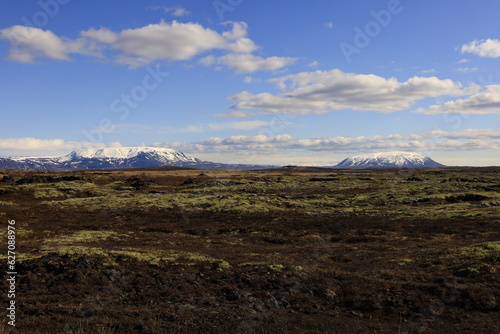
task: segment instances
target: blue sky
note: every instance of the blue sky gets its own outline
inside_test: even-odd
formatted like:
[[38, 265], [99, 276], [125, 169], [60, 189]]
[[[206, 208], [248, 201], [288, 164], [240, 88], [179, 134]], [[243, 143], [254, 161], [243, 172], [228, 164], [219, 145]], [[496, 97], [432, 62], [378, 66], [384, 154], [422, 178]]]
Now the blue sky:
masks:
[[408, 0], [372, 1], [259, 1], [237, 0], [193, 1], [122, 1], [41, 0], [37, 1], [4, 1], [0, 3], [0, 81], [2, 121], [0, 139], [0, 156], [60, 155], [81, 147], [153, 146], [174, 148], [201, 159], [234, 163], [327, 164], [341, 160], [349, 155], [386, 151], [421, 152], [447, 165], [500, 165], [500, 22], [498, 18], [500, 3], [492, 0], [473, 2]]

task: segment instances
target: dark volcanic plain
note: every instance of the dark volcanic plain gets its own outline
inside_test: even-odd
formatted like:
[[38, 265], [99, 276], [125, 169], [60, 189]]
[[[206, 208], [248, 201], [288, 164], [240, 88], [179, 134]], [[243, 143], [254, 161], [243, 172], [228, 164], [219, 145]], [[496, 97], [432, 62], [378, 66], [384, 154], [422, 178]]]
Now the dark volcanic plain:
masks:
[[[500, 333], [500, 168], [457, 168], [373, 170], [332, 170], [317, 168], [287, 168], [259, 171], [209, 171], [169, 168], [139, 170], [51, 172], [0, 171], [0, 214], [2, 221], [2, 265], [7, 271], [7, 221], [16, 220], [17, 262], [16, 325], [14, 333], [362, 333]], [[8, 304], [7, 281], [3, 279], [0, 300], [4, 316]], [[0, 333], [9, 333], [5, 315]]]

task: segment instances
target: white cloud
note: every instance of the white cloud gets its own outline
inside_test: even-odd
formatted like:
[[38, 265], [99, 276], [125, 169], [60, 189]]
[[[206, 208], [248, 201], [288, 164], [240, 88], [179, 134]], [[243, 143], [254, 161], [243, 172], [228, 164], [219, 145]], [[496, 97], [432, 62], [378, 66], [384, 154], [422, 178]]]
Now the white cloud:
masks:
[[472, 68], [468, 67], [464, 67], [460, 68], [456, 68], [455, 71], [463, 73], [469, 73], [477, 71], [479, 69], [476, 67]]
[[233, 71], [237, 73], [254, 73], [252, 72], [267, 70], [267, 71], [280, 69], [295, 62], [297, 58], [283, 57], [272, 57], [264, 58], [250, 54], [228, 54], [218, 58], [217, 63], [222, 64], [226, 66]]
[[226, 49], [232, 52], [237, 53], [250, 53], [260, 48], [250, 39], [245, 37], [242, 37], [231, 43], [226, 46]]
[[307, 65], [310, 67], [315, 67], [319, 65], [319, 62], [315, 60], [316, 61], [314, 61]]
[[456, 62], [457, 64], [461, 64], [465, 63], [470, 62], [470, 59], [463, 58]]
[[436, 130], [420, 134], [408, 134], [404, 135], [396, 134], [384, 136], [358, 137], [328, 137], [303, 139], [284, 134], [273, 136], [262, 135], [250, 136], [231, 136], [226, 138], [212, 137], [200, 142], [190, 143], [162, 143], [163, 146], [176, 148], [193, 154], [208, 153], [243, 155], [271, 155], [295, 152], [307, 152], [313, 155], [315, 151], [333, 154], [341, 154], [364, 153], [395, 150], [416, 152], [437, 151], [443, 152], [487, 150], [500, 150], [500, 131], [491, 129], [467, 129], [456, 132], [451, 132]]
[[191, 13], [184, 8], [180, 6], [171, 7], [161, 6], [151, 6], [146, 9], [151, 10], [163, 10], [165, 14], [169, 14], [178, 17], [184, 16], [189, 14]]
[[34, 63], [37, 58], [45, 58], [68, 61], [71, 60], [69, 54], [74, 53], [88, 53], [84, 51], [85, 41], [82, 39], [72, 40], [58, 37], [52, 31], [18, 25], [0, 30], [0, 39], [7, 41], [9, 44], [9, 54], [7, 57], [8, 60], [24, 63]]
[[260, 79], [249, 76], [246, 76], [243, 80], [244, 83], [249, 83], [247, 84], [253, 83], [257, 83], [261, 81]]
[[102, 43], [107, 43], [109, 47], [120, 52], [116, 59], [117, 63], [128, 65], [133, 68], [147, 64], [157, 60], [176, 61], [190, 59], [196, 55], [209, 50], [219, 48], [224, 48], [226, 41], [219, 33], [195, 23], [180, 23], [176, 21], [169, 23], [162, 21], [158, 24], [152, 24], [136, 29], [125, 29], [118, 33], [114, 33], [107, 29], [93, 30], [93, 29], [80, 33], [84, 36], [95, 40]]
[[243, 111], [235, 111], [220, 113], [216, 113], [212, 115], [213, 117], [226, 118], [244, 118], [252, 116], [255, 116], [261, 114], [258, 112], [254, 112], [245, 110]]
[[86, 37], [93, 40], [97, 42], [111, 44], [117, 41], [118, 39], [118, 34], [117, 34], [110, 30], [106, 28], [94, 29], [92, 28], [86, 31], [82, 31], [80, 34], [81, 36]]
[[461, 84], [448, 79], [442, 80], [435, 77], [413, 77], [404, 82], [400, 82], [394, 78], [387, 79], [380, 76], [348, 73], [335, 69], [330, 71], [304, 72], [272, 79], [284, 92], [280, 94], [263, 93], [255, 94], [244, 92], [231, 96], [229, 100], [237, 102], [230, 109], [252, 115], [256, 113], [264, 114], [275, 113], [297, 114], [301, 115], [314, 113], [322, 114], [338, 110], [376, 111], [386, 113], [408, 109], [417, 101], [428, 97], [468, 95], [478, 90], [476, 84], [465, 89]]
[[416, 112], [429, 115], [434, 114], [454, 113], [469, 114], [500, 114], [500, 85], [491, 85], [486, 87], [486, 89], [480, 92], [463, 99], [459, 99], [447, 102], [441, 105], [433, 105], [427, 108], [421, 108], [415, 111]]
[[[500, 150], [500, 130], [490, 129], [466, 129], [453, 132], [438, 130], [434, 130], [418, 134], [394, 134], [382, 136], [377, 135], [368, 137], [348, 137], [338, 136], [334, 137], [300, 138], [285, 134], [271, 136], [262, 134], [251, 136], [238, 135], [225, 138], [212, 137], [202, 141], [189, 143], [183, 142], [171, 142], [146, 144], [141, 142], [141, 146], [151, 146], [173, 148], [198, 157], [202, 156], [206, 157], [213, 156], [224, 157], [224, 161], [233, 160], [240, 163], [256, 163], [256, 159], [260, 159], [262, 163], [268, 163], [280, 157], [286, 161], [287, 157], [302, 156], [305, 162], [315, 160], [314, 157], [322, 156], [323, 161], [330, 160], [332, 156], [385, 151], [435, 152], [471, 152]], [[27, 155], [44, 155], [59, 156], [65, 154], [74, 149], [85, 148], [119, 147], [123, 145], [118, 142], [107, 144], [82, 143], [57, 139], [17, 138], [0, 139], [0, 156]], [[263, 126], [265, 122], [259, 121], [250, 122], [233, 122], [213, 124], [208, 126], [220, 129], [251, 129], [253, 122], [256, 127]], [[310, 157], [309, 161], [303, 157]]]
[[248, 33], [248, 25], [244, 22], [234, 22], [228, 21], [223, 25], [232, 24], [232, 29], [221, 34], [228, 42], [224, 49], [230, 53], [219, 57], [209, 56], [202, 59], [198, 62], [204, 65], [223, 65], [237, 73], [252, 73], [258, 71], [267, 71], [280, 69], [295, 62], [297, 58], [283, 57], [269, 57], [265, 58], [251, 54], [260, 48], [252, 40], [247, 37]]
[[[248, 25], [244, 22], [226, 22], [222, 25], [230, 25], [231, 29], [220, 33], [196, 23], [166, 22], [162, 20], [161, 23], [115, 32], [105, 27], [97, 29], [93, 28], [80, 32], [80, 37], [74, 40], [59, 37], [49, 30], [19, 26], [15, 26], [0, 30], [0, 39], [7, 41], [10, 45], [8, 59], [19, 62], [28, 63], [33, 63], [36, 58], [45, 58], [63, 60], [71, 60], [69, 54], [74, 53], [79, 53], [101, 58], [107, 56], [107, 50], [115, 51], [114, 59], [115, 63], [135, 68], [149, 64], [156, 61], [179, 61], [188, 60], [203, 53], [215, 50], [220, 50], [228, 53], [222, 56], [209, 55], [199, 60], [200, 65], [217, 65], [216, 70], [221, 69], [223, 65], [238, 73], [250, 73], [263, 70], [277, 70], [295, 62], [296, 58], [282, 57], [269, 57], [265, 58], [251, 54], [260, 48], [254, 41], [247, 37], [248, 33]], [[160, 7], [174, 14], [184, 13], [184, 9], [180, 7]]]
[[[218, 48], [223, 49], [232, 43], [238, 42], [239, 48], [252, 43], [247, 40], [241, 42], [229, 40], [219, 33], [195, 23], [180, 23], [176, 21], [169, 23], [162, 21], [158, 24], [152, 24], [136, 29], [126, 29], [116, 33], [107, 28], [91, 29], [81, 32], [81, 38], [74, 40], [59, 37], [49, 30], [20, 26], [15, 26], [0, 30], [0, 38], [7, 41], [11, 46], [9, 59], [21, 62], [33, 62], [35, 58], [40, 57], [63, 60], [70, 60], [69, 53], [88, 53], [88, 45], [96, 47], [96, 43], [101, 43], [101, 49], [108, 47], [121, 52], [118, 56], [119, 61], [127, 63], [129, 59], [134, 59], [134, 64], [159, 60], [185, 60], [205, 51]], [[241, 25], [235, 24], [232, 30], [241, 30]]]
[[332, 29], [334, 25], [333, 26], [333, 22], [328, 22], [324, 24], [324, 27], [331, 29]]
[[200, 64], [207, 66], [212, 65], [216, 63], [216, 57], [212, 55], [208, 55], [208, 56], [202, 58], [197, 62]]
[[435, 130], [430, 132], [431, 135], [436, 135], [443, 138], [452, 139], [474, 139], [472, 140], [481, 139], [500, 139], [500, 131], [492, 129], [466, 129], [458, 131], [452, 132], [448, 132], [439, 130]]
[[207, 127], [212, 130], [223, 130], [227, 129], [246, 130], [251, 130], [260, 128], [268, 126], [270, 126], [271, 122], [267, 121], [256, 120], [252, 121], [242, 121], [238, 122], [218, 123], [208, 124]]
[[51, 31], [21, 26], [15, 26], [0, 30], [0, 39], [6, 40], [11, 45], [8, 59], [20, 62], [29, 63], [34, 62], [35, 58], [42, 57], [61, 60], [70, 60], [69, 53], [82, 53], [101, 57], [101, 52], [108, 47], [119, 52], [115, 59], [117, 63], [135, 67], [142, 66], [157, 60], [173, 61], [190, 59], [200, 53], [214, 49], [223, 49], [227, 47], [229, 41], [217, 32], [195, 23], [180, 23], [176, 21], [169, 23], [162, 21], [158, 24], [151, 24], [140, 28], [123, 30], [117, 33], [105, 28], [85, 30], [80, 33], [81, 38], [73, 40], [58, 37]]
[[496, 39], [486, 39], [484, 40], [475, 40], [467, 44], [462, 45], [460, 49], [461, 53], [471, 53], [483, 57], [492, 58], [496, 58], [500, 57], [500, 40]]
[[83, 148], [101, 148], [110, 146], [122, 145], [118, 143], [113, 143], [108, 145], [104, 144], [86, 143], [71, 141], [67, 141], [60, 139], [40, 139], [29, 137], [24, 138], [0, 138], [0, 156], [4, 156], [7, 157], [15, 155], [20, 155], [24, 156], [29, 155], [52, 155], [56, 156], [65, 154], [72, 150]]
[[248, 24], [244, 22], [225, 21], [227, 22], [222, 23], [222, 25], [229, 25], [233, 28], [229, 31], [223, 32], [222, 36], [227, 39], [230, 40], [238, 40], [238, 39], [246, 37], [248, 34]]
[[222, 23], [225, 25], [232, 25], [232, 29], [229, 31], [223, 32], [222, 36], [230, 42], [226, 45], [226, 49], [231, 52], [238, 53], [251, 53], [255, 51], [260, 48], [251, 39], [247, 38], [248, 32], [248, 25], [244, 22], [235, 22], [230, 21]]

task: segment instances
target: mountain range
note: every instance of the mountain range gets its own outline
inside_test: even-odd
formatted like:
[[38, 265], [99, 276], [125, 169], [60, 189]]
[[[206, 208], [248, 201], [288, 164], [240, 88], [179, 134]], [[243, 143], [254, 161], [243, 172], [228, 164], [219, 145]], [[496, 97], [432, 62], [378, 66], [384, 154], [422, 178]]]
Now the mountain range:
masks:
[[183, 153], [174, 149], [150, 147], [119, 147], [115, 148], [87, 149], [76, 150], [66, 155], [58, 157], [22, 157], [0, 158], [0, 169], [37, 170], [73, 170], [106, 169], [143, 168], [169, 166], [216, 170], [221, 169], [244, 169], [271, 168], [276, 166], [266, 166], [247, 164], [225, 164], [206, 161], [202, 161], [196, 158], [188, 157]]
[[[213, 170], [230, 170], [263, 169], [277, 167], [269, 165], [239, 164], [228, 164], [205, 161], [190, 157], [179, 151], [173, 149], [149, 147], [119, 147], [115, 148], [87, 149], [76, 150], [66, 155], [58, 157], [20, 157], [0, 158], [0, 169], [35, 170], [75, 170], [139, 168], [171, 166]], [[331, 168], [410, 168], [437, 167], [444, 166], [425, 156], [417, 153], [399, 152], [390, 152], [365, 155], [353, 156], [346, 159], [335, 166], [324, 166]]]

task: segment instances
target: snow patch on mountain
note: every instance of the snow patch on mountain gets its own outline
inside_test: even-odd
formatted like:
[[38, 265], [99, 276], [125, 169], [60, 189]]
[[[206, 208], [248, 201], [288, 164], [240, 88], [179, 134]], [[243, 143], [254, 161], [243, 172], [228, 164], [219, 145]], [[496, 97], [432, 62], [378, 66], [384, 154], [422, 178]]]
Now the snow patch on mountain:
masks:
[[410, 168], [433, 167], [439, 167], [444, 165], [438, 163], [426, 156], [418, 153], [394, 151], [395, 152], [385, 152], [353, 156], [345, 159], [335, 167], [348, 168]]
[[66, 156], [66, 160], [95, 159], [101, 159], [114, 160], [135, 158], [141, 156], [153, 158], [159, 161], [170, 162], [196, 162], [197, 159], [188, 157], [181, 152], [173, 149], [149, 147], [118, 147], [114, 148], [86, 149], [75, 150]]

